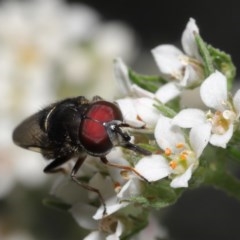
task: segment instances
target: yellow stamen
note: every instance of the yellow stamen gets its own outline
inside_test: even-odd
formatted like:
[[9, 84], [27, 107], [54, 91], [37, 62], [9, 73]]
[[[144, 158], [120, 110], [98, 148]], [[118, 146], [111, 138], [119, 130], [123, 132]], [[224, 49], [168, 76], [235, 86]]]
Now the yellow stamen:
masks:
[[179, 149], [184, 148], [184, 143], [177, 143], [176, 145], [176, 149], [177, 148]]
[[178, 166], [177, 165], [176, 161], [171, 161], [169, 164], [172, 169], [174, 169]]
[[172, 154], [172, 150], [170, 148], [166, 148], [164, 153], [165, 153], [166, 156], [170, 156]]
[[186, 161], [187, 159], [187, 154], [183, 152], [184, 153], [179, 154], [181, 155], [179, 156], [182, 161]]

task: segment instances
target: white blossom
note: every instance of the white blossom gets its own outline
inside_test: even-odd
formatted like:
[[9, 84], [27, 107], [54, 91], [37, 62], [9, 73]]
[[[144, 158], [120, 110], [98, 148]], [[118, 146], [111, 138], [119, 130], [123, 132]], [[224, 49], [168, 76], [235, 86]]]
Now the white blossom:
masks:
[[[164, 87], [159, 89], [156, 93], [157, 98], [164, 103], [174, 98], [180, 94], [182, 90], [180, 89], [196, 86], [201, 82], [204, 76], [202, 61], [199, 53], [197, 44], [195, 39], [195, 35], [199, 34], [199, 30], [196, 24], [194, 19], [191, 18], [188, 23], [182, 35], [182, 45], [184, 52], [179, 49], [173, 45], [167, 44], [160, 45], [154, 48], [152, 51], [153, 56], [160, 71], [161, 76], [169, 81]], [[169, 92], [166, 95], [165, 87]]]
[[206, 112], [199, 109], [185, 109], [178, 113], [172, 122], [177, 125], [184, 128], [191, 128], [191, 132], [195, 132], [198, 136], [205, 135], [206, 141], [211, 143], [211, 144], [219, 147], [226, 148], [227, 144], [230, 140], [233, 134], [234, 128], [234, 124], [238, 122], [239, 118], [240, 110], [239, 106], [240, 104], [240, 91], [238, 90], [232, 99], [228, 96], [227, 89], [227, 81], [225, 75], [217, 71], [210, 75], [202, 84], [200, 88], [200, 94], [203, 102], [210, 109]]
[[128, 98], [120, 99], [116, 100], [117, 103], [123, 115], [124, 121], [134, 127], [140, 127], [153, 128], [156, 124], [157, 121], [160, 114], [154, 106], [155, 101], [153, 99], [145, 97], [140, 97], [142, 98]]
[[172, 119], [162, 116], [160, 116], [157, 125], [155, 129], [155, 137], [159, 147], [163, 150], [164, 154], [153, 155], [149, 157], [145, 157], [140, 160], [137, 164], [135, 168], [145, 177], [150, 181], [156, 181], [164, 178], [168, 176], [172, 179], [171, 183], [171, 187], [176, 188], [183, 187], [187, 187], [192, 174], [198, 165], [200, 155], [205, 147], [207, 142], [202, 137], [197, 135], [193, 131], [189, 137], [189, 144], [186, 140], [184, 135], [180, 128], [180, 127], [173, 125]]

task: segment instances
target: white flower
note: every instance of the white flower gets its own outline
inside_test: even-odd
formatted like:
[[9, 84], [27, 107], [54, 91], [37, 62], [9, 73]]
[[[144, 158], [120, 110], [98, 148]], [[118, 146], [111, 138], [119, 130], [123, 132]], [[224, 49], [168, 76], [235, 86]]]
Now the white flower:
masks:
[[128, 74], [128, 70], [126, 66], [121, 59], [116, 59], [114, 66], [115, 77], [123, 93], [139, 97], [143, 97], [156, 98], [163, 103], [166, 103], [171, 100], [180, 95], [182, 88], [186, 88], [196, 86], [203, 80], [204, 74], [204, 70], [202, 64], [202, 60], [199, 53], [197, 44], [195, 39], [195, 35], [199, 34], [199, 30], [196, 24], [195, 25], [195, 20], [191, 18], [188, 23], [182, 35], [182, 46], [185, 53], [180, 50], [176, 47], [172, 45], [166, 44], [161, 45], [153, 49], [152, 52], [154, 58], [160, 71], [160, 75], [169, 82], [159, 88], [154, 94], [139, 87], [134, 84], [131, 84]]
[[[182, 35], [182, 46], [185, 53], [180, 50], [176, 47], [172, 45], [166, 44], [161, 45], [153, 49], [152, 52], [154, 58], [162, 76], [169, 81], [164, 87], [159, 89], [156, 93], [157, 98], [164, 103], [174, 98], [180, 94], [182, 88], [186, 88], [195, 86], [199, 84], [203, 78], [204, 74], [201, 58], [198, 51], [198, 47], [195, 40], [195, 35], [199, 34], [199, 30], [196, 24], [195, 25], [195, 20], [191, 18], [188, 23]], [[170, 92], [166, 95], [166, 89]]]
[[103, 219], [98, 227], [98, 230], [96, 230], [92, 232], [87, 236], [82, 240], [120, 240], [120, 237], [123, 232], [123, 225], [120, 221], [113, 217], [108, 217], [104, 219]]
[[[116, 193], [114, 190], [114, 185], [109, 177], [104, 178], [98, 173], [90, 180], [89, 185], [99, 190], [103, 197], [105, 201], [106, 205], [107, 216], [103, 216], [103, 206], [97, 209], [94, 207], [87, 204], [83, 204], [80, 202], [75, 203], [70, 211], [77, 222], [81, 226], [87, 229], [92, 231], [88, 236], [83, 239], [94, 239], [100, 240], [109, 239], [121, 239], [119, 238], [123, 231], [123, 225], [119, 219], [113, 215], [114, 213], [127, 205], [127, 203], [121, 203], [117, 197]], [[96, 199], [96, 194], [94, 196]]]
[[172, 124], [172, 119], [162, 116], [161, 116], [158, 121], [157, 125], [155, 129], [155, 138], [159, 146], [165, 153], [161, 155], [154, 155], [149, 157], [145, 157], [138, 162], [135, 168], [145, 177], [150, 181], [156, 181], [168, 176], [172, 179], [170, 186], [174, 188], [183, 187], [187, 187], [190, 179], [194, 170], [197, 168], [199, 159], [200, 156], [207, 143], [203, 137], [204, 136], [197, 136], [195, 132], [191, 132], [189, 139], [189, 144], [186, 140], [184, 134], [178, 126]]
[[150, 240], [157, 239], [167, 239], [169, 238], [167, 229], [166, 229], [163, 225], [159, 224], [157, 216], [155, 216], [152, 214], [151, 213], [148, 219], [148, 223], [147, 227], [142, 230], [135, 236], [134, 236], [132, 240], [141, 240], [152, 239]]
[[[104, 199], [106, 205], [106, 209], [107, 215], [110, 215], [127, 205], [126, 203], [122, 202], [118, 199], [117, 194], [114, 187], [115, 187], [114, 183], [109, 177], [103, 178], [100, 174], [96, 174], [91, 180], [89, 183], [89, 185], [99, 190]], [[104, 209], [103, 206], [100, 206], [96, 212], [93, 217], [94, 219], [98, 220], [103, 218], [103, 213]], [[94, 198], [96, 198], [96, 194], [93, 193], [92, 192], [92, 196], [94, 194]]]
[[117, 58], [115, 59], [114, 60], [114, 73], [115, 79], [119, 87], [119, 92], [121, 92], [121, 95], [126, 96], [126, 95], [136, 97], [145, 97], [154, 98], [154, 94], [132, 83], [129, 77], [129, 72], [128, 68], [121, 58]]
[[206, 141], [209, 141], [212, 145], [220, 147], [225, 148], [227, 144], [231, 138], [233, 134], [234, 128], [234, 124], [239, 120], [240, 108], [240, 90], [238, 90], [233, 98], [228, 97], [227, 86], [227, 81], [225, 75], [217, 71], [210, 75], [202, 84], [200, 88], [200, 93], [202, 100], [206, 106], [211, 109], [207, 113], [199, 109], [184, 109], [174, 118], [173, 122], [177, 125], [184, 128], [192, 128], [191, 131], [193, 131], [198, 135], [205, 135]]
[[168, 176], [171, 171], [171, 169], [168, 162], [163, 156], [159, 155], [150, 155], [152, 156], [144, 157], [136, 164], [135, 169], [140, 173], [149, 181], [156, 181], [163, 178]]
[[[124, 173], [125, 172], [121, 173], [121, 170], [117, 168], [109, 166], [108, 169], [110, 177], [103, 178], [100, 174], [96, 174], [90, 181], [89, 184], [100, 191], [102, 195], [105, 200], [106, 207], [106, 211], [108, 216], [122, 209], [129, 205], [128, 199], [135, 196], [139, 195], [141, 192], [140, 184], [140, 180], [133, 174], [129, 172], [128, 174]], [[107, 156], [108, 160], [112, 163], [119, 165], [128, 166], [129, 164], [123, 157], [122, 151], [113, 149]], [[100, 206], [93, 217], [94, 219], [98, 220], [103, 217], [103, 206]], [[96, 197], [96, 194], [93, 195]]]
[[97, 199], [97, 194], [86, 190], [74, 183], [64, 176], [61, 176], [55, 183], [51, 191], [51, 194], [59, 198], [68, 204], [72, 206], [69, 210], [75, 220], [81, 227], [91, 231], [91, 233], [83, 239], [105, 240], [106, 239], [112, 240], [119, 239], [125, 228], [123, 224], [115, 213], [129, 205], [130, 202], [124, 201], [140, 193], [140, 181], [136, 178], [132, 178], [121, 188], [120, 192], [116, 192], [119, 186], [115, 186], [114, 183], [110, 177], [104, 177], [98, 173], [93, 176], [89, 182], [89, 185], [99, 190], [105, 200], [107, 215], [103, 216], [103, 206], [97, 208], [89, 203], [93, 202]]
[[124, 62], [120, 58], [116, 58], [114, 62], [114, 72], [115, 78], [120, 89], [119, 89], [122, 94], [122, 95], [126, 96], [126, 95], [138, 98], [148, 98], [152, 99], [156, 98], [163, 103], [166, 103], [174, 98], [180, 94], [180, 90], [175, 84], [169, 83], [166, 84], [160, 87], [156, 93], [152, 93], [142, 88], [137, 85], [132, 83], [129, 77], [129, 74], [128, 69]]
[[129, 98], [119, 99], [116, 101], [120, 108], [123, 115], [124, 121], [130, 125], [137, 127], [142, 127], [144, 126], [148, 128], [153, 128], [156, 124], [157, 121], [160, 114], [154, 106], [155, 101], [153, 99], [145, 97], [141, 97], [143, 98]]
[[199, 34], [199, 30], [195, 22], [195, 20], [191, 18], [188, 23], [182, 35], [182, 46], [185, 52], [185, 54], [179, 49], [172, 45], [164, 44], [166, 45], [161, 45], [153, 49], [152, 53], [159, 68], [161, 75], [170, 81], [175, 80], [179, 83], [180, 86], [186, 87], [194, 85], [202, 79], [203, 75], [203, 71], [201, 63], [201, 58], [199, 54], [197, 45], [195, 39], [195, 34]]
[[[80, 177], [89, 176], [90, 178], [88, 185], [96, 189], [100, 192], [106, 206], [106, 215], [103, 215], [104, 211], [103, 204], [98, 208], [92, 205], [93, 202], [99, 201], [98, 196], [96, 192], [88, 191], [70, 180], [67, 176], [62, 176], [56, 181], [51, 191], [51, 194], [59, 198], [72, 207], [69, 210], [73, 217], [80, 226], [84, 228], [93, 231], [84, 239], [119, 239], [125, 227], [119, 217], [120, 211], [128, 206], [132, 209], [136, 208], [130, 205], [129, 199], [140, 194], [141, 190], [140, 186], [141, 182], [134, 174], [128, 173], [128, 179], [122, 178], [127, 176], [126, 174], [122, 174], [119, 169], [112, 167], [107, 167], [109, 171], [109, 176], [104, 176], [100, 174], [100, 165], [97, 164], [96, 158], [88, 158], [85, 163], [87, 163], [86, 169], [90, 169], [85, 176], [83, 171], [80, 171]], [[130, 165], [123, 157], [122, 151], [118, 148], [111, 151], [107, 156], [109, 161], [119, 165]], [[95, 171], [90, 176], [89, 174], [93, 168], [92, 164], [96, 167]], [[124, 213], [122, 215], [124, 218]]]
[[[110, 239], [119, 239], [119, 237], [123, 231], [123, 224], [112, 214], [119, 209], [114, 206], [113, 202], [117, 201], [115, 198], [116, 194], [114, 191], [113, 185], [109, 177], [104, 178], [98, 173], [94, 175], [89, 184], [94, 187], [99, 189], [102, 194], [104, 199], [106, 199], [108, 216], [103, 216], [103, 209], [99, 207], [99, 210], [94, 206], [89, 203], [96, 198], [97, 198], [97, 194], [92, 195], [90, 192], [75, 183], [65, 176], [61, 176], [55, 183], [51, 190], [51, 194], [60, 199], [71, 206], [69, 211], [72, 215], [75, 220], [81, 227], [91, 231], [91, 233], [83, 239], [95, 239], [99, 240]], [[93, 215], [96, 215], [96, 211], [99, 212], [99, 218], [93, 218]], [[119, 200], [116, 204], [120, 205]]]

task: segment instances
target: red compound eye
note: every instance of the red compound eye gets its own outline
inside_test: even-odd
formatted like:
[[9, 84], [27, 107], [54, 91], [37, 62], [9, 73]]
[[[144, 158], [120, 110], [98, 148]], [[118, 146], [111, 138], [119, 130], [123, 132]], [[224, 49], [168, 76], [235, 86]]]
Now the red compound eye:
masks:
[[92, 104], [88, 109], [85, 114], [85, 118], [81, 122], [79, 132], [79, 139], [82, 145], [88, 153], [95, 156], [99, 156], [104, 155], [109, 151], [110, 151], [113, 146], [111, 140], [110, 140], [104, 124], [113, 120], [118, 120], [122, 121], [122, 115], [118, 107], [114, 104], [109, 102], [103, 101], [99, 101]]

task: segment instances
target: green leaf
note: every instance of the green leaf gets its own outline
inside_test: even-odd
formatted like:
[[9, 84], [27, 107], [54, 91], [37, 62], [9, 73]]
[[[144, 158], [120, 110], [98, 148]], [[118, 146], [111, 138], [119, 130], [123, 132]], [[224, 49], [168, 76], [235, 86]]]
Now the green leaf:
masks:
[[207, 77], [211, 74], [217, 69], [225, 75], [228, 81], [228, 89], [232, 89], [232, 83], [236, 75], [236, 68], [232, 61], [232, 59], [230, 55], [204, 42], [204, 41], [199, 34], [196, 34], [195, 37], [197, 45], [198, 45], [199, 51], [204, 63], [205, 77]]
[[238, 179], [233, 175], [229, 173], [228, 168], [231, 152], [230, 154], [229, 149], [225, 150], [227, 149], [218, 148], [211, 146], [208, 150], [204, 155], [204, 158], [207, 159], [205, 167], [203, 174], [204, 174], [204, 184], [210, 185], [222, 190], [231, 196], [233, 196], [239, 200], [240, 200], [240, 180]]
[[207, 47], [214, 63], [214, 64], [218, 70], [222, 72], [226, 77], [228, 81], [228, 89], [231, 89], [232, 85], [232, 83], [236, 75], [236, 68], [234, 64], [233, 63], [231, 56], [223, 51], [220, 50], [210, 45], [207, 46]]
[[210, 53], [206, 43], [203, 40], [199, 34], [196, 34], [195, 36], [196, 42], [198, 46], [199, 51], [204, 63], [205, 78], [206, 76], [207, 78], [210, 74], [214, 73], [215, 69], [214, 67], [213, 60]]
[[239, 147], [231, 146], [229, 146], [227, 150], [228, 150], [230, 157], [235, 161], [239, 163], [240, 163], [240, 151]]
[[127, 226], [127, 228], [125, 228], [124, 234], [125, 235], [121, 236], [121, 240], [127, 240], [132, 239], [133, 236], [138, 233], [147, 226], [148, 222], [148, 219], [149, 211], [146, 211], [146, 208], [143, 212], [142, 210], [141, 213], [136, 215], [130, 214], [132, 213], [128, 214], [126, 212], [126, 215], [128, 215], [127, 222], [126, 219], [123, 219], [125, 226]]
[[154, 76], [142, 75], [137, 73], [130, 69], [129, 70], [129, 77], [131, 81], [139, 86], [144, 89], [154, 93], [155, 92], [159, 89], [159, 87], [167, 82], [167, 81], [162, 78], [159, 76]]
[[155, 106], [163, 115], [167, 117], [172, 118], [177, 114], [173, 109], [158, 101], [157, 104], [154, 104], [154, 108]]
[[174, 203], [179, 197], [183, 190], [181, 189], [175, 189], [170, 187], [170, 181], [165, 179], [162, 180], [154, 183], [148, 184], [146, 183], [142, 192], [141, 196], [134, 197], [130, 199], [130, 201], [136, 203], [140, 204], [144, 207], [149, 207], [158, 208], [156, 209], [162, 208]]

